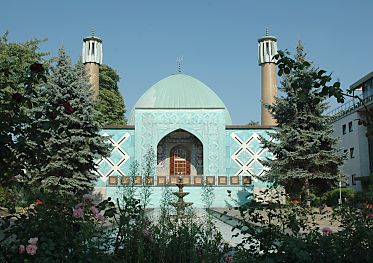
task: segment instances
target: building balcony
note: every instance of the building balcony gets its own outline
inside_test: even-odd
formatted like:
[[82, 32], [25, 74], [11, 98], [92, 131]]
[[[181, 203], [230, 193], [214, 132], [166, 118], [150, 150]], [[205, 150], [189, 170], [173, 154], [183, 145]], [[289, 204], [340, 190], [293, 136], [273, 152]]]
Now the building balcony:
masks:
[[373, 95], [372, 95], [365, 98], [361, 98], [361, 100], [354, 98], [350, 100], [338, 107], [327, 113], [325, 114], [328, 116], [332, 117], [333, 121], [351, 113], [351, 112], [360, 111], [366, 111], [365, 107], [367, 107], [369, 110], [373, 108]]

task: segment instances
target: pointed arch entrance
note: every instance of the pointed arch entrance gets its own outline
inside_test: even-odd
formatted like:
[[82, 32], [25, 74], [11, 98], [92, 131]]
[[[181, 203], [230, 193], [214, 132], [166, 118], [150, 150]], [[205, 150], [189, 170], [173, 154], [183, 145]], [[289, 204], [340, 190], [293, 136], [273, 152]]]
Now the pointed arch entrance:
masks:
[[157, 146], [157, 176], [174, 176], [183, 175], [188, 176], [203, 175], [203, 146], [200, 140], [190, 132], [180, 129], [178, 129], [168, 134], [160, 140]]

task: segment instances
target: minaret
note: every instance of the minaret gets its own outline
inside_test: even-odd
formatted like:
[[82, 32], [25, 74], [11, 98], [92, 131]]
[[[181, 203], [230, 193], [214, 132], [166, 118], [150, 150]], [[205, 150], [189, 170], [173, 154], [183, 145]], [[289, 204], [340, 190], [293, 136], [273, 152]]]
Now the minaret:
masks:
[[93, 95], [93, 100], [97, 99], [99, 92], [99, 67], [102, 63], [102, 59], [103, 55], [102, 52], [102, 40], [96, 36], [92, 31], [92, 35], [84, 38], [83, 40], [82, 57], [82, 61], [85, 66], [87, 73], [90, 77], [91, 88]]
[[268, 35], [268, 31], [266, 29], [266, 35], [258, 39], [258, 62], [261, 67], [261, 71], [262, 93], [261, 100], [262, 104], [261, 109], [261, 125], [266, 125], [275, 126], [276, 122], [268, 110], [264, 105], [270, 105], [274, 103], [277, 96], [277, 91], [276, 68], [276, 62], [273, 56], [277, 54], [277, 41], [276, 37]]

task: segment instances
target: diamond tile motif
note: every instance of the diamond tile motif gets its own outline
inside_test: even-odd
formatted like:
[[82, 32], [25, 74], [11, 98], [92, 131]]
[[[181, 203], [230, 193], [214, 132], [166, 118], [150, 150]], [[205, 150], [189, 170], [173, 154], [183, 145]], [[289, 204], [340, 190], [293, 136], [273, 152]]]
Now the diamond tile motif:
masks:
[[263, 171], [263, 167], [261, 163], [257, 160], [253, 160], [253, 161], [250, 166], [249, 169], [248, 169], [251, 175], [261, 175], [261, 174]]
[[249, 149], [252, 153], [257, 154], [264, 149], [261, 146], [260, 140], [257, 138], [253, 138], [248, 146]]
[[249, 162], [253, 157], [246, 149], [242, 149], [238, 155], [239, 160], [244, 164], [247, 165]]
[[240, 138], [236, 133], [232, 133], [231, 138], [236, 142], [239, 147], [231, 156], [231, 158], [239, 167], [238, 171], [233, 175], [238, 176], [254, 176], [253, 180], [256, 180], [255, 177], [259, 177], [265, 172], [265, 168], [262, 165], [259, 160], [265, 158], [267, 154], [267, 150], [262, 148], [261, 145], [258, 134], [254, 133], [246, 139]]
[[114, 172], [118, 173], [123, 176], [126, 176], [121, 168], [129, 159], [129, 156], [121, 146], [130, 136], [128, 132], [121, 137], [116, 134], [113, 137], [106, 133], [102, 134], [102, 136], [108, 138], [109, 142], [112, 144], [113, 148], [110, 157], [102, 159], [97, 162], [98, 167], [98, 171], [97, 171], [100, 176], [102, 181], [107, 181], [109, 175]]

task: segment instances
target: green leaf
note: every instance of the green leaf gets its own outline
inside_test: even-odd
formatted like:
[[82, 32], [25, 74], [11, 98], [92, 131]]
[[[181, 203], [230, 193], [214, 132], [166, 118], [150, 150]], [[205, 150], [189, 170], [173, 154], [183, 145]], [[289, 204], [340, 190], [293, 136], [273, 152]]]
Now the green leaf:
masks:
[[324, 70], [319, 70], [318, 72], [318, 76], [321, 76], [325, 73], [327, 72]]

